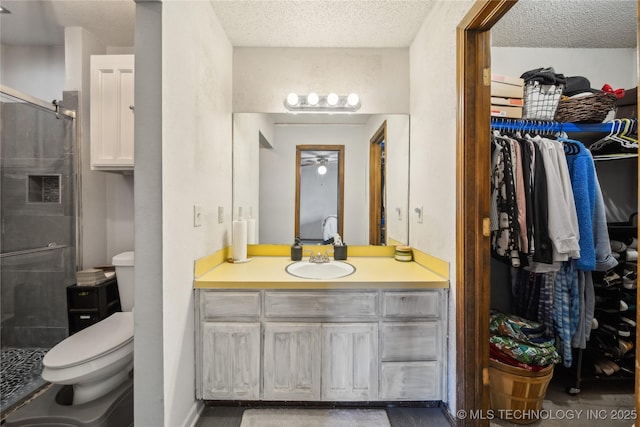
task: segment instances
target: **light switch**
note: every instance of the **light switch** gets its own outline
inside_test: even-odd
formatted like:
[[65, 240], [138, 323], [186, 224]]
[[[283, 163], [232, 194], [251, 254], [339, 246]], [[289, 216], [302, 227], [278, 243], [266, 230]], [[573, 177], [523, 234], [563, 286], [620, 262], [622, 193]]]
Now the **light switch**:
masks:
[[202, 207], [198, 205], [194, 205], [194, 227], [200, 227], [202, 224]]

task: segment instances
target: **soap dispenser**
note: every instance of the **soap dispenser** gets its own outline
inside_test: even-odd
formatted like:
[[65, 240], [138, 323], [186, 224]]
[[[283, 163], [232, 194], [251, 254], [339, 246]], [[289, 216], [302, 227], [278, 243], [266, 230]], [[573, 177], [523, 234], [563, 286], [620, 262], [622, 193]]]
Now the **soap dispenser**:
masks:
[[302, 258], [302, 250], [301, 241], [299, 237], [296, 237], [294, 243], [291, 247], [291, 260], [294, 261], [300, 261]]

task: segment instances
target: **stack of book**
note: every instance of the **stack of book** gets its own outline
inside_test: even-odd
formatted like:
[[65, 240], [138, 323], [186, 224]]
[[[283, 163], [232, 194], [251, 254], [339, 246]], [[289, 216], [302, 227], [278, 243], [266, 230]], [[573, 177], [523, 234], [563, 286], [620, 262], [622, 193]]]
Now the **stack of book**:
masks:
[[104, 271], [100, 269], [92, 268], [83, 270], [76, 272], [76, 282], [78, 286], [90, 286], [95, 285], [104, 281], [107, 277]]
[[524, 103], [523, 99], [524, 95], [524, 80], [521, 78], [497, 74], [491, 74], [491, 116], [498, 117], [522, 119], [522, 110]]

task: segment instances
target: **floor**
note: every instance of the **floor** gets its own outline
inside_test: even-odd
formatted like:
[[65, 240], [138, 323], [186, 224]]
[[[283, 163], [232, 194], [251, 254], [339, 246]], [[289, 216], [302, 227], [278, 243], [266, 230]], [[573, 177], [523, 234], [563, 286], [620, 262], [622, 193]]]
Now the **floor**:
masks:
[[[440, 407], [423, 407], [419, 408], [397, 407], [387, 407], [386, 409], [389, 420], [392, 427], [450, 427], [451, 425]], [[240, 427], [244, 410], [250, 408], [242, 407], [207, 406], [204, 410], [194, 427]], [[304, 422], [302, 419], [299, 426], [304, 426]]]
[[[531, 426], [552, 427], [578, 426], [583, 427], [632, 427], [635, 422], [635, 399], [632, 381], [615, 381], [583, 380], [578, 394], [570, 395], [567, 391], [567, 387], [576, 385], [575, 376], [561, 369], [557, 369], [554, 378], [549, 385], [541, 410], [537, 413], [538, 419], [527, 424]], [[444, 407], [387, 407], [386, 410], [392, 427], [451, 427], [450, 417], [443, 413]], [[206, 406], [195, 427], [240, 427], [243, 413], [246, 407]], [[475, 414], [476, 417], [485, 416], [490, 422], [490, 427], [515, 427], [523, 424], [506, 421], [499, 416], [513, 417], [520, 416], [514, 412], [510, 413], [504, 410], [494, 410], [487, 414]], [[300, 426], [305, 426], [302, 419]], [[459, 414], [466, 416], [470, 414]]]
[[0, 411], [4, 416], [7, 410], [20, 403], [46, 384], [46, 382], [41, 378], [42, 366], [42, 360], [48, 349], [42, 348], [4, 348], [1, 350], [0, 363], [1, 370], [0, 381]]
[[[558, 369], [548, 388], [538, 420], [528, 425], [547, 427], [565, 426], [596, 427], [633, 426], [635, 421], [635, 399], [632, 381], [619, 382], [615, 381], [584, 380], [577, 395], [570, 395], [566, 390], [567, 386], [575, 386], [575, 377], [565, 371]], [[41, 361], [48, 349], [3, 349], [1, 363], [1, 396], [3, 419], [6, 409], [27, 399], [45, 384], [40, 375], [42, 367]], [[451, 423], [441, 407], [423, 404], [422, 407], [409, 407], [391, 406], [385, 408], [392, 427], [449, 427]], [[195, 427], [239, 427], [242, 420], [242, 413], [249, 407], [206, 406]], [[501, 415], [514, 416], [519, 415], [514, 412], [510, 414], [503, 410], [494, 410], [487, 414], [475, 414], [473, 415], [488, 418], [492, 427], [513, 427], [520, 425], [500, 419]]]

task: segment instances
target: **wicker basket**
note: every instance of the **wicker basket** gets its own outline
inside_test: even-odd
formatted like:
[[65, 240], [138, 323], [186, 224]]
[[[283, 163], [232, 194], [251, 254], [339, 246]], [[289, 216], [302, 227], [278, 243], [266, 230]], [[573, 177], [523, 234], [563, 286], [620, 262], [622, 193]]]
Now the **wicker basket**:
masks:
[[606, 117], [609, 112], [614, 109], [614, 105], [617, 98], [612, 94], [604, 92], [596, 92], [591, 96], [576, 98], [567, 98], [560, 101], [554, 120], [561, 122], [584, 122], [601, 123]]
[[553, 364], [539, 371], [535, 372], [502, 363], [490, 358], [489, 374], [491, 407], [496, 416], [517, 424], [529, 424], [537, 421], [537, 416], [541, 409], [548, 385], [553, 375]]
[[531, 81], [525, 84], [524, 91], [523, 119], [532, 120], [541, 120], [550, 121], [554, 119], [564, 86], [562, 85], [545, 85], [535, 81]]

